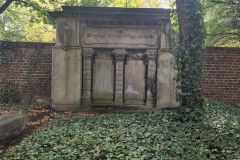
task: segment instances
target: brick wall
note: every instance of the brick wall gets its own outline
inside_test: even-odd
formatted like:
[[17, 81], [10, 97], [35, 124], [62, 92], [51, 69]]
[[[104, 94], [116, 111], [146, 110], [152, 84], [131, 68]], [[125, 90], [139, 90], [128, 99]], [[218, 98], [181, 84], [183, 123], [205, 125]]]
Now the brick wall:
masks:
[[51, 97], [51, 75], [52, 53], [52, 48], [53, 44], [47, 43], [32, 43], [19, 42], [15, 43], [10, 43], [10, 45], [15, 45], [14, 49], [7, 52], [7, 55], [12, 59], [4, 63], [0, 63], [0, 87], [2, 87], [5, 81], [11, 81], [15, 83], [18, 87], [20, 93], [22, 97], [22, 102], [27, 103], [37, 101], [44, 101], [49, 104]]
[[[51, 73], [52, 53], [52, 49], [51, 49], [54, 44], [48, 43], [32, 43], [18, 42], [13, 44], [17, 46], [14, 50], [7, 52], [13, 59], [6, 63], [0, 64], [0, 88], [2, 85], [4, 80], [8, 79], [16, 83], [23, 98], [23, 102], [28, 102], [31, 97], [34, 96], [34, 101], [42, 101], [50, 103], [51, 97]], [[206, 69], [207, 69], [203, 87], [204, 93], [205, 96], [216, 100], [221, 100], [230, 103], [236, 104], [240, 104], [240, 48], [220, 48], [208, 47], [206, 53]]]
[[203, 86], [204, 94], [206, 97], [231, 103], [236, 104], [240, 104], [240, 48], [231, 48], [209, 47], [211, 48], [207, 48], [206, 55], [206, 74], [204, 84]]

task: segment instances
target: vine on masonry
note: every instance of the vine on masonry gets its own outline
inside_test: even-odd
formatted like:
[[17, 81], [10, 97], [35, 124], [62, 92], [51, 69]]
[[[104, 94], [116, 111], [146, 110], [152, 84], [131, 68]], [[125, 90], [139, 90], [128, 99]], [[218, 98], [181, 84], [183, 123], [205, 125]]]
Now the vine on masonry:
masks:
[[202, 92], [202, 86], [204, 63], [205, 65], [204, 59], [205, 45], [204, 47], [205, 32], [202, 8], [200, 2], [197, 0], [184, 0], [182, 4], [183, 10], [182, 9], [183, 15], [183, 21], [185, 33], [183, 38], [179, 37], [178, 41], [175, 48], [174, 48], [173, 52], [176, 58], [176, 68], [178, 72], [176, 77], [177, 85], [177, 100], [182, 106], [186, 106], [188, 108], [193, 109], [198, 106], [202, 106], [204, 100]]
[[25, 78], [26, 80], [26, 81], [25, 85], [23, 85], [21, 93], [25, 93], [28, 92], [29, 94], [26, 100], [24, 101], [28, 104], [32, 104], [33, 102], [33, 101], [36, 91], [38, 78], [37, 80], [35, 80], [32, 78], [32, 74], [36, 71], [39, 61], [38, 61], [40, 54], [41, 53], [39, 49], [35, 49], [37, 50], [33, 54], [29, 56], [29, 62], [28, 71]]
[[40, 48], [36, 48], [36, 51], [28, 56], [28, 70], [25, 74], [24, 78], [25, 82], [22, 86], [18, 86], [18, 85], [15, 81], [18, 74], [17, 66], [14, 70], [12, 69], [11, 68], [11, 62], [16, 61], [17, 65], [18, 65], [17, 55], [16, 48], [16, 43], [10, 42], [0, 41], [0, 65], [5, 65], [6, 69], [6, 70], [0, 80], [0, 103], [19, 103], [22, 101], [23, 103], [32, 104], [34, 96], [35, 96], [38, 79], [36, 81], [33, 77], [32, 79], [32, 73], [33, 75], [36, 70], [38, 65], [38, 61], [40, 53], [41, 53]]
[[8, 62], [14, 58], [13, 54], [8, 54], [8, 51], [13, 50], [16, 48], [16, 45], [13, 43], [5, 41], [0, 41], [0, 64], [3, 64]]
[[[6, 75], [1, 75], [0, 84], [0, 102], [5, 103], [18, 103], [21, 101], [21, 97], [14, 79], [9, 79], [10, 69], [8, 68], [6, 72]], [[8, 62], [9, 62], [15, 58], [15, 54], [11, 54], [10, 51], [14, 50], [16, 47], [15, 43], [8, 42], [4, 41], [0, 41], [0, 65], [4, 65], [8, 66]]]

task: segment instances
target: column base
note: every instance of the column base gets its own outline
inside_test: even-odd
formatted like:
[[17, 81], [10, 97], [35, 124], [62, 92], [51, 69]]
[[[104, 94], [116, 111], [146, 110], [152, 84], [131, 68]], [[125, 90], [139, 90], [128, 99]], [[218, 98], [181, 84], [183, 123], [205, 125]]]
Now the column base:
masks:
[[115, 99], [114, 104], [115, 105], [123, 105], [123, 99]]
[[66, 112], [72, 111], [76, 111], [81, 109], [81, 105], [73, 105], [69, 104], [71, 105], [67, 104], [53, 104], [52, 107], [54, 110], [59, 111], [65, 111], [63, 112], [67, 111]]

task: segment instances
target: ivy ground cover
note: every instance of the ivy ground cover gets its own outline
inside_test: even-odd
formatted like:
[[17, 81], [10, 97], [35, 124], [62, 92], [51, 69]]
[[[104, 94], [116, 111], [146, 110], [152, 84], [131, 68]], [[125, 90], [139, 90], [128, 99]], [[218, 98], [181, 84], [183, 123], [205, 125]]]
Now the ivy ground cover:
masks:
[[90, 115], [86, 116], [72, 115], [51, 122], [46, 126], [25, 139], [18, 145], [8, 149], [0, 155], [0, 159], [6, 160], [13, 159], [36, 159], [40, 160], [51, 159], [71, 159], [96, 159], [100, 160], [107, 159], [182, 159], [240, 159], [240, 108], [236, 106], [231, 106], [216, 102], [207, 102], [204, 107], [206, 113], [202, 121], [196, 122], [182, 122], [177, 119], [179, 113], [178, 110], [154, 110], [145, 113], [123, 114]]

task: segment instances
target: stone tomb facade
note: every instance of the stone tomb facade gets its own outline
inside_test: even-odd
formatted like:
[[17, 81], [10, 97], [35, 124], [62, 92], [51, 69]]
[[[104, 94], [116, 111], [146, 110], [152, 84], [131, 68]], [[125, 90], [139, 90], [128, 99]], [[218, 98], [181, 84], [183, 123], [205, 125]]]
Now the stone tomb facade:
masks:
[[178, 104], [175, 101], [175, 82], [173, 79], [175, 74], [174, 65], [174, 56], [170, 53], [171, 41], [170, 10], [164, 9], [130, 8], [85, 7], [75, 7], [63, 6], [63, 11], [55, 12], [50, 12], [50, 14], [56, 21], [56, 43], [53, 49], [52, 78], [52, 105], [54, 109], [62, 111], [80, 110], [89, 109], [94, 106], [126, 106], [145, 107], [149, 108], [156, 107], [160, 108], [167, 107], [174, 107]]

